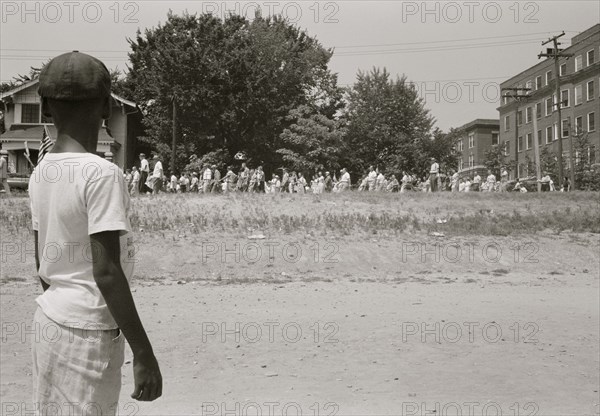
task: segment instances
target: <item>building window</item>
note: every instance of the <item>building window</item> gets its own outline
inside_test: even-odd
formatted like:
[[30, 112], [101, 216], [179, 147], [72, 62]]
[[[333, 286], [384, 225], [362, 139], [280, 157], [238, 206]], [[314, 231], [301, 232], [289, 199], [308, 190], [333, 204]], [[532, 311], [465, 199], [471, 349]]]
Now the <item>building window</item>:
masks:
[[575, 58], [575, 72], [577, 72], [582, 69], [582, 55], [580, 55]]
[[526, 143], [527, 149], [531, 149], [533, 146], [533, 140], [532, 133], [527, 133], [526, 136]]
[[457, 142], [458, 151], [463, 151], [463, 141], [462, 139]]
[[561, 137], [563, 138], [565, 138], [569, 137], [569, 120], [567, 119], [566, 119], [562, 120]]
[[574, 94], [575, 104], [576, 106], [582, 103], [583, 99], [583, 90], [582, 85], [576, 85], [574, 89]]
[[569, 107], [569, 91], [567, 88], [566, 90], [562, 90], [560, 95], [561, 107], [561, 108], [565, 108]]
[[517, 151], [520, 152], [522, 151], [523, 143], [523, 137], [521, 136], [518, 137], [517, 146]]
[[34, 124], [40, 123], [40, 104], [21, 104], [21, 123], [25, 123]]
[[552, 114], [553, 106], [552, 98], [547, 98], [545, 104], [546, 102], [546, 110], [545, 115], [548, 116]]
[[588, 66], [592, 65], [595, 61], [594, 51], [593, 49], [587, 52], [587, 66]]
[[517, 123], [518, 125], [522, 125], [523, 122], [522, 111], [518, 111], [517, 114]]
[[592, 80], [587, 83], [587, 99], [588, 101], [593, 100], [594, 96], [594, 81]]
[[473, 148], [474, 146], [474, 133], [470, 133], [468, 137], [468, 141], [469, 148]]
[[564, 63], [560, 65], [559, 70], [560, 76], [562, 76], [566, 75], [567, 71], [567, 65], [568, 64]]
[[469, 168], [473, 168], [474, 166], [474, 155], [472, 154], [470, 155], [469, 156]]
[[587, 130], [588, 132], [592, 132], [595, 131], [595, 113], [592, 112], [587, 115]]
[[558, 129], [558, 125], [559, 124], [555, 123], [553, 125], [553, 140], [557, 141], [559, 136]]
[[536, 103], [535, 107], [536, 109], [536, 117], [537, 119], [541, 119], [542, 115], [542, 103]]
[[542, 76], [537, 76], [535, 80], [535, 86], [536, 90], [540, 89], [542, 86]]
[[510, 117], [508, 114], [504, 119], [504, 127], [505, 131], [509, 131], [510, 129]]
[[530, 123], [532, 120], [532, 107], [527, 107], [525, 113], [525, 121], [526, 123]]
[[504, 96], [503, 97], [503, 103], [504, 105], [508, 104], [509, 100], [510, 97], [506, 95]]
[[553, 78], [552, 75], [552, 71], [547, 71], [545, 75], [545, 81], [546, 85], [550, 85], [551, 82]]
[[459, 170], [463, 170], [464, 166], [464, 160], [461, 158], [459, 161]]
[[526, 82], [525, 87], [527, 90], [526, 89], [525, 94], [530, 94], [532, 93], [533, 85], [533, 81], [530, 80]]
[[491, 137], [491, 144], [494, 145], [498, 145], [499, 143], [499, 133], [497, 132], [492, 132]]
[[543, 143], [542, 134], [542, 130], [538, 130], [537, 133], [537, 138], [538, 146], [541, 146]]
[[577, 135], [583, 133], [583, 118], [582, 116], [578, 116], [575, 120], [576, 120], [575, 125], [575, 134]]
[[548, 126], [546, 129], [546, 144], [548, 144], [552, 142], [553, 138], [553, 130], [552, 126]]
[[509, 155], [510, 147], [510, 141], [505, 141], [504, 144], [504, 156], [508, 156]]

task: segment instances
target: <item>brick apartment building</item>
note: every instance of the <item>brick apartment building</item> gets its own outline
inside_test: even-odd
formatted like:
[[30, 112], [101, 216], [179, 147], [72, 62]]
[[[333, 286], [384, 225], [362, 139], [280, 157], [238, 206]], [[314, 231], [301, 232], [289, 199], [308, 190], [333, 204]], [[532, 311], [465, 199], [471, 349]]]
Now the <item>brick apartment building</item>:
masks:
[[571, 46], [564, 49], [563, 53], [573, 54], [572, 58], [560, 58], [559, 62], [560, 72], [562, 121], [559, 126], [556, 108], [553, 104], [556, 100], [555, 67], [553, 58], [546, 59], [502, 83], [500, 88], [531, 88], [526, 98], [519, 101], [508, 97], [502, 97], [501, 105], [498, 109], [500, 114], [500, 142], [506, 144], [505, 151], [511, 161], [517, 161], [517, 172], [511, 172], [511, 177], [532, 175], [527, 170], [527, 160], [534, 160], [534, 133], [533, 120], [535, 116], [537, 123], [538, 142], [541, 152], [544, 147], [558, 155], [558, 142], [559, 134], [563, 141], [563, 164], [566, 173], [570, 167], [570, 153], [569, 136], [573, 137], [579, 133], [587, 133], [591, 145], [584, 154], [575, 154], [576, 160], [584, 156], [591, 164], [600, 162], [597, 150], [600, 149], [600, 132], [598, 125], [600, 114], [600, 23], [571, 38]]
[[473, 176], [476, 171], [482, 176], [487, 172], [484, 166], [485, 152], [489, 150], [492, 146], [499, 144], [500, 136], [499, 138], [500, 124], [498, 119], [477, 119], [462, 126], [457, 129], [461, 137], [457, 142], [457, 149], [461, 154], [458, 161], [459, 174], [467, 176]]

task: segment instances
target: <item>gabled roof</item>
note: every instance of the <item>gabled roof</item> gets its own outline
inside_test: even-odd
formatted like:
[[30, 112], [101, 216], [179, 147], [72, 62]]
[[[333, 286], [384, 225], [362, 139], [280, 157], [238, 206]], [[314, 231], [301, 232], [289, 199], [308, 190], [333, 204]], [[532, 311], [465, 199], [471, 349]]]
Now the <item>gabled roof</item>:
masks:
[[[2, 100], [28, 88], [33, 86], [39, 83], [39, 78], [36, 78], [23, 84], [13, 89], [0, 94], [0, 100]], [[111, 97], [117, 101], [121, 103], [129, 106], [133, 108], [137, 108], [137, 103], [128, 100], [113, 93], [111, 93]]]
[[28, 81], [21, 85], [13, 89], [0, 94], [0, 100], [2, 100], [7, 97], [11, 96], [38, 83], [40, 79], [36, 78], [35, 79]]

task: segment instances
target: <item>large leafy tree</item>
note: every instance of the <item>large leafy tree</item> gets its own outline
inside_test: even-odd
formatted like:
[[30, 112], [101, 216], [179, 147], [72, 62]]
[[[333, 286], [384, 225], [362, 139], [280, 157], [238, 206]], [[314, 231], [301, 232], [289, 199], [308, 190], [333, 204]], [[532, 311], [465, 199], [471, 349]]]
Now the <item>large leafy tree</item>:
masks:
[[346, 149], [344, 141], [345, 127], [345, 121], [329, 117], [316, 111], [306, 104], [291, 111], [288, 117], [294, 123], [281, 134], [282, 147], [276, 151], [282, 156], [285, 166], [305, 173], [329, 169], [333, 171], [340, 170], [342, 157]]
[[281, 155], [275, 151], [280, 148], [280, 133], [292, 122], [286, 118], [291, 110], [309, 102], [311, 91], [327, 80], [328, 72], [327, 65], [332, 53], [320, 45], [317, 40], [282, 19], [257, 17], [250, 22], [241, 16], [229, 16], [223, 20], [211, 15], [176, 15], [169, 13], [165, 23], [141, 33], [129, 41], [132, 51], [129, 55], [131, 64], [129, 75], [135, 99], [145, 112], [146, 140], [154, 145], [166, 158], [170, 158], [173, 99], [177, 109], [178, 131], [177, 168], [185, 166], [192, 154], [202, 155], [216, 151], [230, 159], [239, 152], [243, 152], [251, 163], [266, 165], [267, 170], [281, 163]]
[[347, 164], [355, 173], [362, 173], [370, 164], [390, 172], [399, 172], [405, 170], [417, 172], [422, 169], [424, 151], [422, 145], [426, 139], [431, 139], [431, 131], [434, 120], [425, 107], [425, 102], [418, 94], [416, 88], [403, 77], [392, 78], [386, 69], [373, 68], [370, 72], [358, 72], [356, 83], [349, 90], [347, 96], [348, 103], [346, 116], [349, 124], [347, 138], [349, 149]]

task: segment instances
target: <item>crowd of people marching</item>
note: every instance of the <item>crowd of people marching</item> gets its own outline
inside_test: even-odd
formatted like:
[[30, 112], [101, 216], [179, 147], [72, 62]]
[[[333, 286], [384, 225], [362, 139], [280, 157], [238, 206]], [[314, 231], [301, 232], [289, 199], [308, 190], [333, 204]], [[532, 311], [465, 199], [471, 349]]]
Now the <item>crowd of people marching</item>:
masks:
[[[282, 168], [281, 176], [275, 173], [268, 180], [261, 165], [252, 170], [243, 162], [240, 170], [236, 173], [233, 167], [229, 167], [223, 176], [216, 165], [205, 165], [197, 172], [184, 172], [180, 175], [172, 174], [169, 178], [165, 174], [159, 156], [154, 156], [152, 171], [144, 153], [140, 157], [140, 166], [125, 170], [125, 182], [132, 195], [148, 193], [226, 193], [230, 192], [273, 193], [285, 192], [302, 194], [307, 193], [319, 194], [330, 192], [343, 192], [353, 187], [350, 176], [346, 168], [339, 170], [340, 177], [327, 171], [320, 171], [307, 178], [302, 173]], [[500, 192], [507, 191], [508, 175], [507, 169], [502, 167], [500, 181], [490, 170], [484, 180], [477, 172], [471, 177], [461, 176], [456, 170], [442, 173], [436, 160], [432, 157], [429, 175], [421, 178], [409, 172], [403, 172], [400, 180], [394, 175], [387, 175], [372, 166], [367, 171], [354, 186], [359, 191], [394, 192], [404, 193], [409, 191], [434, 192], [445, 190], [455, 192]], [[554, 184], [549, 174], [537, 181], [542, 183], [543, 190], [554, 191]], [[518, 181], [510, 189], [514, 191], [527, 192], [526, 187]]]

